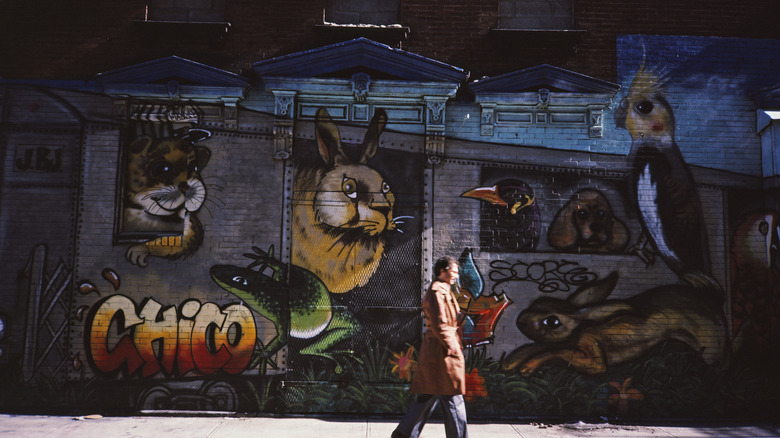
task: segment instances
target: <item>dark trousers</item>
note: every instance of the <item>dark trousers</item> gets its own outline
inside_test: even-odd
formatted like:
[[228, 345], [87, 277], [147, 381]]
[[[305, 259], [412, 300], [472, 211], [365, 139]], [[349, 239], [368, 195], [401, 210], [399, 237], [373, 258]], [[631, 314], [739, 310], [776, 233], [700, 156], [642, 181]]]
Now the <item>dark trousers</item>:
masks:
[[446, 438], [468, 438], [467, 429], [467, 419], [463, 395], [436, 395], [420, 394], [412, 404], [392, 435], [393, 438], [418, 438], [423, 428], [439, 402], [441, 404], [446, 434]]

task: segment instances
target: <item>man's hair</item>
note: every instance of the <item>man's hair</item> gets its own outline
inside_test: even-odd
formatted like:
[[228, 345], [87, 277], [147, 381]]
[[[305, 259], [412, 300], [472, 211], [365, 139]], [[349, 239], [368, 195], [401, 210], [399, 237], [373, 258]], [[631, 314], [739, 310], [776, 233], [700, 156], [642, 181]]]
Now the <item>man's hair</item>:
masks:
[[434, 279], [440, 275], [442, 271], [447, 269], [451, 264], [458, 266], [460, 266], [459, 262], [454, 258], [450, 256], [444, 256], [435, 262], [433, 271], [434, 275]]

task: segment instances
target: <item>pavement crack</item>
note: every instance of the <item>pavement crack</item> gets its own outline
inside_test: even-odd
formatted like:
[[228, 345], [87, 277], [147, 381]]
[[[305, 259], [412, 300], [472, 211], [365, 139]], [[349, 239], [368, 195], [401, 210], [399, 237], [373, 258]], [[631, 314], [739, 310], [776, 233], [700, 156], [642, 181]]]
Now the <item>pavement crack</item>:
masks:
[[205, 436], [205, 438], [208, 438], [214, 436], [215, 433], [222, 427], [225, 422], [225, 421], [224, 417], [217, 425], [213, 427], [211, 431], [208, 432]]

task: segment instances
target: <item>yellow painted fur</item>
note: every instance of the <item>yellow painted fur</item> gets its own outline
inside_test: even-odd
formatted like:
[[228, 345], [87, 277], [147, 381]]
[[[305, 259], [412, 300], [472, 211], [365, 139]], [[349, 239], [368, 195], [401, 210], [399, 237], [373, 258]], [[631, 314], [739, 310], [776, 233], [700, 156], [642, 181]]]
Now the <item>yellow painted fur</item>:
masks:
[[312, 168], [299, 169], [296, 176], [295, 199], [293, 210], [293, 263], [312, 272], [320, 278], [332, 293], [342, 293], [366, 284], [378, 267], [385, 248], [384, 233], [396, 229], [393, 219], [394, 196], [389, 185], [378, 172], [366, 165], [376, 152], [380, 135], [388, 121], [384, 110], [378, 109], [370, 123], [363, 142], [360, 160], [354, 162], [343, 153], [338, 129], [325, 109], [321, 108], [317, 113], [315, 129], [319, 151], [325, 165]]

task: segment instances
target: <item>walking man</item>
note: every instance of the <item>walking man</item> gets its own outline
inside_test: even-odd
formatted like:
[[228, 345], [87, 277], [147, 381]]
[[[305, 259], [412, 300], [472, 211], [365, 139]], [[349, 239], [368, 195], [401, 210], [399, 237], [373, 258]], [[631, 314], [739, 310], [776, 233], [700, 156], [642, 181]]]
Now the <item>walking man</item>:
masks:
[[424, 336], [410, 391], [419, 395], [392, 434], [392, 438], [417, 438], [438, 403], [441, 403], [447, 438], [467, 438], [467, 422], [464, 398], [465, 387], [465, 361], [458, 329], [458, 319], [459, 307], [456, 299], [450, 290], [459, 277], [459, 263], [453, 258], [448, 256], [440, 259], [434, 265], [435, 279], [425, 295], [422, 303], [427, 329]]

